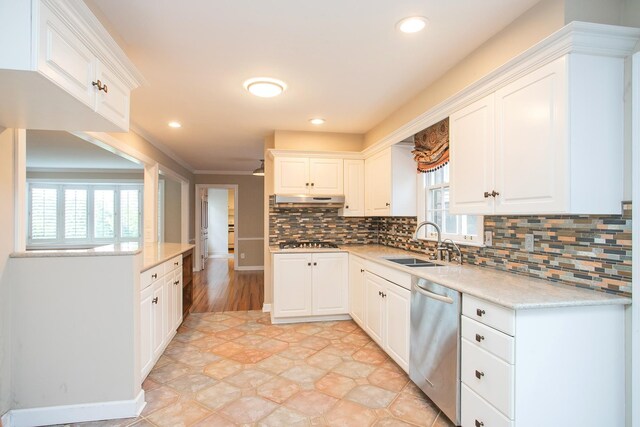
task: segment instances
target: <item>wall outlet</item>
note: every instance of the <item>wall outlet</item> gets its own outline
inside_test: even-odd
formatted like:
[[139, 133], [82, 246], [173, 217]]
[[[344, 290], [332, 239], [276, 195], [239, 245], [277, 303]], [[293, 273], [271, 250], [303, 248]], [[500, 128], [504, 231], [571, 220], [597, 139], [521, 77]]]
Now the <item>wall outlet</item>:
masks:
[[525, 234], [524, 247], [525, 245], [525, 251], [529, 252], [533, 252], [534, 250], [534, 234]]
[[485, 231], [484, 236], [485, 234], [484, 242], [485, 246], [489, 246], [488, 247], [492, 246], [492, 238], [493, 234], [492, 231]]
[[245, 259], [245, 253], [241, 253], [240, 256], [241, 259]]

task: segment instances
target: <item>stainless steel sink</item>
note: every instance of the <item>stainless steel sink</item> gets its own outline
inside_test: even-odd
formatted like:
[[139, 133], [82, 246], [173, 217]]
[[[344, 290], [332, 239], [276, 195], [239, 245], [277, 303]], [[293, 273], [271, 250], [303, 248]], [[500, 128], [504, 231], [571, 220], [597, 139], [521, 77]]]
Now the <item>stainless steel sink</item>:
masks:
[[441, 265], [430, 261], [417, 258], [408, 257], [406, 258], [386, 258], [386, 260], [405, 266], [410, 267], [436, 267]]

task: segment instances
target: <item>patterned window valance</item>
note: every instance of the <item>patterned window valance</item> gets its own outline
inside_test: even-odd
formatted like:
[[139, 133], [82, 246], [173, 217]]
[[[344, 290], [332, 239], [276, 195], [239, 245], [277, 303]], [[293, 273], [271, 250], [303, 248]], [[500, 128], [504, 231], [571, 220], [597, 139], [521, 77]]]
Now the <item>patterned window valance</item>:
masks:
[[415, 148], [412, 152], [417, 163], [417, 170], [422, 173], [433, 171], [443, 167], [449, 160], [449, 117], [439, 122], [416, 134], [414, 138], [415, 144]]

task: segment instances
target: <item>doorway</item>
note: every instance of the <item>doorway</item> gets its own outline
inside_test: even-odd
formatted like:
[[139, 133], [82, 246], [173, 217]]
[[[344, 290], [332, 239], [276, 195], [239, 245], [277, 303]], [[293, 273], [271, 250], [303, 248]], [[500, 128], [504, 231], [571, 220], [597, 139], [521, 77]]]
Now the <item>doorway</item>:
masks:
[[238, 244], [238, 211], [237, 207], [238, 193], [238, 184], [196, 184], [196, 191], [195, 223], [197, 231], [195, 252], [196, 259], [195, 270], [199, 271], [205, 269], [207, 265], [207, 260], [216, 258], [233, 259], [233, 269], [237, 271], [238, 257], [236, 249]]

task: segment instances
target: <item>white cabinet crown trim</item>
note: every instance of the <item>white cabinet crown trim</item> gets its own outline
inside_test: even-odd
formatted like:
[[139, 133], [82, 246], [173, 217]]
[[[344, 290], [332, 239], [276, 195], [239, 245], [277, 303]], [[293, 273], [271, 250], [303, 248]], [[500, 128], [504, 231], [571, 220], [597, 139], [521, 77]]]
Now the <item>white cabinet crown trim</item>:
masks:
[[295, 157], [318, 158], [352, 159], [363, 159], [365, 158], [362, 152], [344, 151], [316, 151], [294, 150], [287, 150], [269, 149], [267, 151], [270, 159], [277, 157]]
[[40, 0], [45, 4], [62, 20], [67, 23], [77, 37], [81, 39], [98, 59], [108, 65], [109, 69], [128, 85], [129, 90], [148, 83], [139, 71], [88, 7], [82, 2], [78, 2], [54, 0]]
[[507, 84], [569, 53], [579, 53], [615, 57], [625, 57], [631, 55], [640, 37], [640, 29], [634, 28], [574, 21], [570, 23], [454, 95], [405, 124], [362, 152], [365, 157], [369, 157], [384, 149], [408, 138], [420, 131], [447, 117], [454, 112], [486, 96]]

